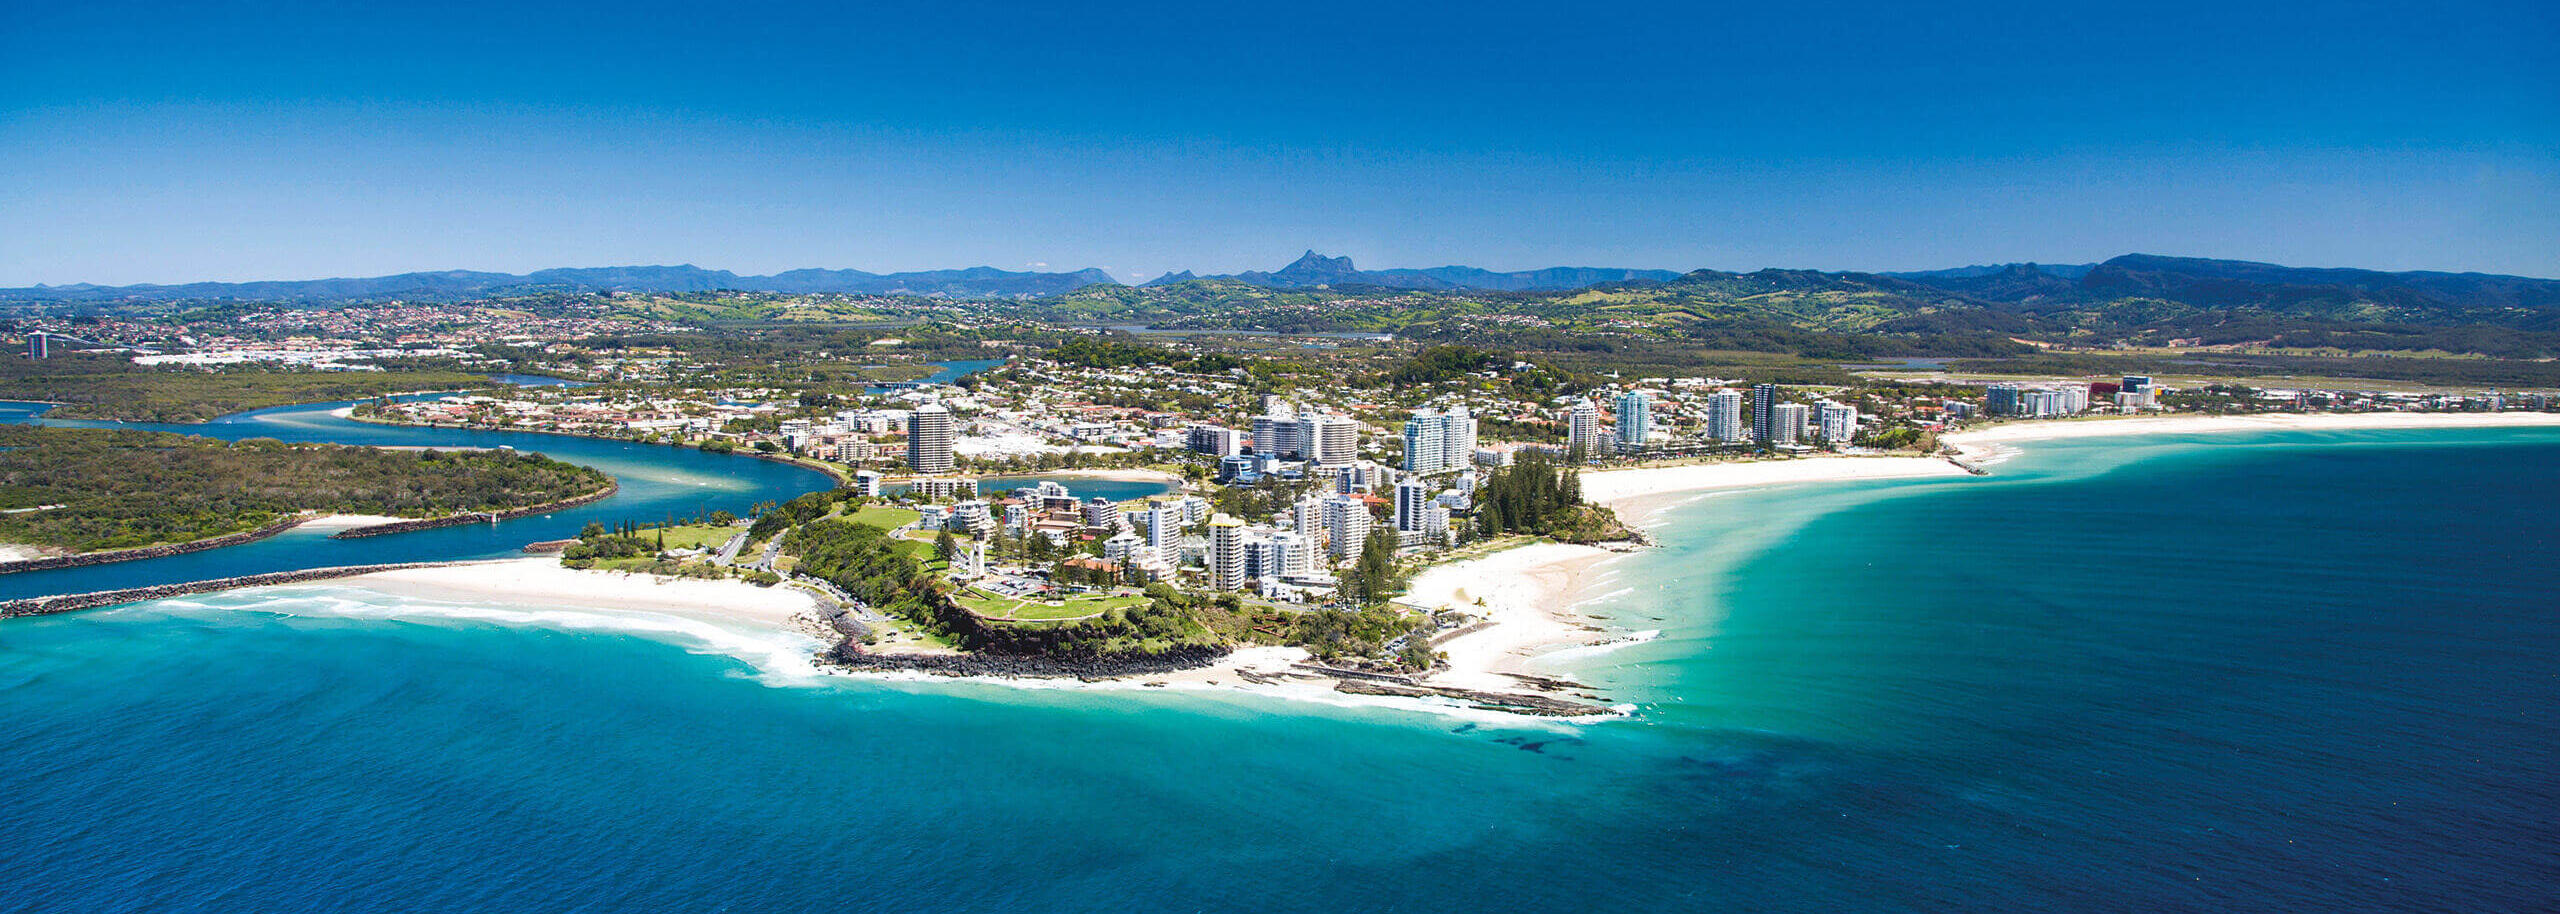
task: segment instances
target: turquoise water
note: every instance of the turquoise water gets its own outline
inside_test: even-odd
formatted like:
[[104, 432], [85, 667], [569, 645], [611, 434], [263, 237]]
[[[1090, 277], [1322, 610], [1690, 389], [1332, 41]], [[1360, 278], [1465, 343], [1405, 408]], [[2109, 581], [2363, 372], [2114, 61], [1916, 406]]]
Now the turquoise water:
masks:
[[868, 389], [868, 393], [877, 394], [891, 393], [919, 384], [948, 384], [968, 375], [998, 367], [1006, 363], [1007, 359], [989, 359], [985, 360], [960, 360], [931, 363], [938, 368], [932, 374], [909, 384], [876, 386]]
[[1102, 478], [1064, 473], [990, 477], [981, 479], [980, 492], [989, 494], [1007, 492], [1017, 488], [1036, 485], [1044, 481], [1055, 481], [1066, 487], [1070, 493], [1080, 498], [1101, 497], [1114, 502], [1123, 502], [1176, 492], [1180, 486], [1167, 482]]
[[858, 681], [807, 676], [780, 638], [702, 631], [625, 632], [578, 613], [418, 604], [340, 586], [247, 591], [0, 624], [0, 748], [16, 770], [0, 794], [0, 829], [15, 853], [0, 894], [6, 910], [1061, 910], [1864, 910], [2551, 910], [2560, 889], [2560, 787], [2550, 775], [2560, 741], [2560, 572], [2550, 558], [2560, 434], [2547, 430], [2229, 436], [2041, 445], [1987, 477], [1798, 487], [1694, 499], [1669, 511], [1660, 548], [1601, 566], [1592, 610], [1652, 640], [1567, 661], [1639, 708], [1631, 719], [1590, 725], [1506, 722], [1225, 696]]

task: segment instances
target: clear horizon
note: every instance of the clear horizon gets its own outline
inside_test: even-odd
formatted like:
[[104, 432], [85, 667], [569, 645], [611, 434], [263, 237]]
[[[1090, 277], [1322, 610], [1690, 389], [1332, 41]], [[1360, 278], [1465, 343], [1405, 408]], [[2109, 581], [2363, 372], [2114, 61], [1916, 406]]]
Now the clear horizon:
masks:
[[1126, 283], [1185, 268], [1203, 274], [1275, 269], [1309, 249], [1388, 267], [1920, 270], [2002, 262], [2085, 263], [2136, 252], [2322, 267], [2560, 275], [2560, 12], [2542, 3], [2374, 4], [2330, 16], [2264, 3], [2167, 4], [2121, 19], [2021, 2], [1933, 8], [1838, 2], [1780, 9], [1629, 5], [1572, 11], [1524, 4], [1246, 7], [1132, 4], [1094, 11], [999, 3], [889, 9], [789, 3], [621, 6], [608, 18], [570, 3], [216, 7], [115, 2], [22, 9], [0, 41], [0, 286], [245, 281], [680, 263], [756, 276], [792, 269], [1102, 269]]

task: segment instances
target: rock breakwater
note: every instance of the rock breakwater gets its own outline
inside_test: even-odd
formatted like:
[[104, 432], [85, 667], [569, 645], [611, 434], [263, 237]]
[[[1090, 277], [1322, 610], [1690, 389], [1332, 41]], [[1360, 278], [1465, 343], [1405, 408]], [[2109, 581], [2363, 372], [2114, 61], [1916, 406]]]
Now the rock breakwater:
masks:
[[309, 518], [295, 517], [278, 521], [252, 530], [180, 543], [48, 557], [0, 563], [0, 574], [84, 566], [164, 557], [252, 542], [275, 536], [306, 522]]
[[376, 572], [477, 564], [472, 562], [420, 562], [328, 567], [276, 572], [85, 593], [56, 595], [0, 601], [0, 618], [67, 612], [244, 587], [280, 585], [357, 576]]

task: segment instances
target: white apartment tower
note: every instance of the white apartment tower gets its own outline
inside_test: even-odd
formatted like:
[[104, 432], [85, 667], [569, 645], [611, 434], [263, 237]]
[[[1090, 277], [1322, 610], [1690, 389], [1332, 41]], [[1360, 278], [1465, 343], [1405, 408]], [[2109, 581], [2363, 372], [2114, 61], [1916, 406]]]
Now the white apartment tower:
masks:
[[1264, 569], [1265, 575], [1273, 577], [1286, 577], [1307, 574], [1313, 566], [1313, 550], [1310, 539], [1298, 533], [1285, 531], [1273, 534], [1269, 541], [1278, 561]]
[[1817, 404], [1816, 423], [1821, 440], [1835, 445], [1847, 443], [1855, 437], [1860, 415], [1855, 407], [1833, 401], [1825, 400]]
[[1349, 418], [1331, 415], [1316, 415], [1300, 419], [1302, 436], [1308, 443], [1306, 458], [1312, 464], [1327, 467], [1340, 467], [1350, 465], [1357, 455], [1358, 441], [1358, 424]]
[[1469, 465], [1476, 445], [1476, 421], [1462, 405], [1441, 412], [1428, 409], [1417, 411], [1404, 425], [1404, 468], [1408, 473], [1428, 474], [1463, 468]]
[[1708, 396], [1707, 434], [1710, 439], [1724, 443], [1740, 443], [1750, 439], [1750, 429], [1744, 420], [1742, 394], [1732, 390], [1719, 390]]
[[1371, 526], [1371, 518], [1366, 504], [1360, 500], [1344, 496], [1336, 496], [1325, 501], [1325, 518], [1330, 546], [1329, 557], [1337, 564], [1357, 557], [1363, 548]]
[[1768, 430], [1768, 443], [1775, 445], [1794, 445], [1798, 442], [1807, 423], [1808, 409], [1803, 403], [1779, 403], [1772, 406]]
[[1178, 558], [1181, 530], [1184, 525], [1182, 508], [1176, 503], [1160, 501], [1153, 504], [1138, 516], [1143, 520], [1145, 529], [1143, 545], [1154, 552], [1160, 562], [1170, 564]]
[[916, 408], [909, 422], [908, 462], [913, 472], [926, 475], [950, 473], [955, 470], [954, 447], [956, 440], [956, 426], [949, 410], [938, 403], [926, 403]]
[[1302, 536], [1306, 537], [1312, 545], [1321, 548], [1329, 531], [1327, 502], [1330, 500], [1326, 496], [1310, 494], [1301, 498], [1293, 504], [1290, 510], [1292, 526]]
[[1647, 391], [1631, 390], [1620, 394], [1615, 398], [1616, 428], [1616, 442], [1621, 453], [1631, 453], [1643, 447], [1652, 429], [1651, 400]]
[[1210, 535], [1208, 569], [1212, 586], [1219, 591], [1241, 591], [1246, 583], [1245, 525], [1243, 521], [1224, 513], [1218, 513], [1209, 520]]
[[1569, 448], [1580, 453], [1585, 460], [1600, 454], [1599, 410], [1588, 398], [1578, 398], [1571, 406], [1567, 416]]

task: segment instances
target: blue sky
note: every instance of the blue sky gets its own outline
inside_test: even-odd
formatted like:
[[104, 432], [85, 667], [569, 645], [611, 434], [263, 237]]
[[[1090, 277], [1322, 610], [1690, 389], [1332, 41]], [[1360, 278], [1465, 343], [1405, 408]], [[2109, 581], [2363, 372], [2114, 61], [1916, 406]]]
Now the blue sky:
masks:
[[1516, 4], [1020, 4], [951, 2], [654, 4], [209, 2], [174, 5], [13, 1], [0, 30], [0, 284], [169, 282], [685, 262], [755, 274], [790, 268], [1103, 267], [1122, 277], [1278, 267], [1308, 247], [1388, 266], [1914, 269], [2017, 260], [2077, 263], [2134, 251], [2393, 269], [2446, 269], [2560, 275], [2560, 3], [2120, 4], [2085, 10], [2052, 3]]

